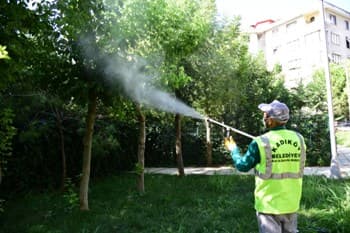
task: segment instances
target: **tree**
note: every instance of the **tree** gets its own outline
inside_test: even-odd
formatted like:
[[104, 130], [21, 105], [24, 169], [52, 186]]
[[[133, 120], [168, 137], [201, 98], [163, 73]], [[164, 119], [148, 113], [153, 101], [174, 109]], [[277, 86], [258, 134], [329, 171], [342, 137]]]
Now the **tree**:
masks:
[[112, 50], [102, 50], [107, 47], [105, 43], [109, 39], [105, 38], [111, 35], [108, 32], [111, 18], [106, 17], [102, 13], [104, 9], [103, 1], [83, 1], [73, 0], [69, 1], [60, 1], [52, 8], [60, 13], [55, 20], [60, 34], [64, 39], [59, 47], [63, 49], [59, 53], [69, 61], [72, 73], [66, 80], [60, 80], [72, 84], [71, 89], [77, 90], [76, 87], [84, 87], [73, 95], [87, 104], [86, 127], [83, 143], [83, 160], [82, 173], [80, 185], [80, 210], [89, 210], [88, 199], [88, 194], [91, 164], [91, 153], [93, 133], [97, 108], [99, 103], [99, 99], [103, 100], [105, 93], [109, 93], [103, 84], [104, 82], [102, 76], [105, 65], [103, 60], [107, 57], [106, 53]]
[[[176, 1], [170, 0], [166, 1], [161, 0], [153, 2], [151, 7], [152, 11], [149, 14], [151, 38], [154, 38], [160, 45], [162, 50], [164, 51], [163, 74], [162, 78], [168, 89], [173, 91], [177, 99], [183, 99], [182, 90], [191, 80], [190, 76], [185, 72], [184, 65], [185, 59], [199, 49], [203, 44], [210, 30], [214, 18], [215, 10], [213, 1], [187, 1], [189, 0]], [[176, 114], [175, 119], [176, 138], [175, 143], [177, 162], [180, 176], [184, 176], [184, 167], [182, 155], [181, 132], [181, 118], [180, 114]]]
[[348, 94], [349, 94], [346, 90], [346, 71], [344, 67], [342, 65], [338, 64], [331, 64], [332, 86], [333, 101], [334, 109], [334, 115], [336, 120], [344, 120], [348, 119], [349, 107], [347, 99]]
[[[1, 119], [1, 150], [0, 167], [6, 163], [5, 153], [7, 157], [12, 153], [12, 147], [11, 143], [16, 131], [14, 123], [18, 110], [14, 108], [12, 96], [28, 95], [29, 91], [38, 92], [38, 87], [35, 83], [37, 77], [40, 76], [40, 65], [34, 61], [43, 54], [43, 47], [48, 48], [46, 43], [49, 39], [42, 36], [46, 34], [48, 27], [48, 16], [42, 8], [37, 11], [33, 11], [29, 9], [27, 4], [23, 1], [4, 1], [0, 3], [0, 41], [12, 41], [7, 47], [0, 45], [0, 59], [7, 59], [0, 62], [0, 69], [2, 74], [2, 78], [0, 82], [0, 96], [1, 94], [0, 106], [2, 110]], [[39, 40], [41, 44], [38, 46]]]
[[[232, 103], [233, 99], [238, 95], [240, 88], [238, 84], [242, 81], [235, 77], [238, 72], [239, 65], [245, 57], [247, 52], [247, 48], [246, 44], [239, 35], [239, 17], [223, 25], [214, 25], [209, 36], [207, 37], [205, 45], [196, 53], [188, 59], [191, 68], [186, 68], [192, 70], [193, 81], [190, 86], [190, 90], [197, 90], [191, 93], [191, 98], [195, 107], [203, 112], [208, 116], [216, 119], [221, 118], [225, 110], [223, 107], [228, 101]], [[210, 124], [206, 121], [206, 141], [207, 147], [206, 156], [208, 166], [212, 165], [212, 146]]]
[[[118, 22], [124, 27], [123, 31], [129, 42], [129, 52], [135, 55], [142, 56], [148, 62], [147, 71], [153, 73], [160, 74], [160, 80], [154, 80], [154, 86], [160, 86], [173, 93], [176, 98], [182, 99], [182, 88], [190, 81], [190, 77], [186, 74], [183, 65], [185, 58], [197, 50], [204, 41], [214, 16], [214, 1], [192, 1], [184, 0], [178, 1], [170, 0], [144, 1], [136, 0], [124, 1], [124, 6], [121, 11], [121, 20]], [[178, 113], [175, 117], [176, 140], [175, 145], [179, 170], [180, 175], [184, 175], [184, 168], [182, 156], [181, 133], [181, 117]], [[162, 59], [158, 59], [161, 55]]]
[[[2, 113], [0, 117], [1, 126], [0, 133], [1, 142], [0, 143], [0, 183], [1, 185], [2, 177], [2, 169], [4, 161], [4, 157], [8, 155], [11, 150], [11, 139], [14, 135], [15, 131], [15, 127], [11, 126], [12, 120], [11, 112], [9, 109], [5, 109]], [[8, 53], [5, 46], [0, 45], [0, 60], [3, 59], [10, 59], [8, 55]]]
[[88, 109], [86, 123], [86, 130], [83, 141], [84, 148], [83, 153], [83, 157], [82, 176], [80, 186], [80, 210], [89, 210], [88, 201], [88, 192], [90, 175], [91, 163], [91, 156], [92, 140], [94, 124], [96, 116], [97, 102], [97, 94], [93, 87], [89, 89], [89, 94]]
[[[328, 123], [328, 113], [326, 90], [326, 84], [324, 72], [322, 69], [314, 72], [312, 81], [304, 87], [304, 91], [298, 97], [305, 102], [305, 106], [308, 111], [307, 114], [303, 113], [295, 114], [295, 122], [297, 122], [298, 130], [305, 136], [308, 149], [308, 153], [307, 164], [312, 166], [316, 165], [320, 166], [324, 166], [330, 163], [331, 157], [331, 153]], [[330, 71], [332, 82], [333, 111], [336, 119], [346, 119], [348, 114], [348, 108], [346, 100], [346, 93], [345, 91], [346, 85], [344, 68], [339, 65], [331, 63], [330, 66]]]
[[138, 161], [136, 169], [137, 173], [139, 177], [138, 182], [138, 190], [141, 194], [145, 191], [144, 178], [144, 174], [145, 156], [144, 158], [145, 150], [146, 133], [145, 130], [146, 128], [145, 117], [143, 113], [139, 104], [136, 104], [136, 108], [138, 113], [139, 123], [139, 134], [138, 149], [137, 158], [138, 156]]
[[[341, 65], [330, 63], [330, 69], [332, 81], [332, 89], [334, 110], [334, 114], [336, 119], [347, 119], [349, 110], [347, 99], [346, 84], [346, 74], [344, 69]], [[323, 70], [317, 70], [313, 75], [313, 80], [306, 87], [306, 92], [307, 106], [316, 112], [323, 113], [327, 112], [327, 104], [325, 92], [326, 88], [325, 83], [325, 78]]]
[[[193, 80], [189, 89], [192, 90], [190, 98], [196, 108], [201, 110], [205, 115], [254, 135], [260, 134], [260, 122], [261, 116], [257, 107], [260, 102], [267, 101], [271, 101], [275, 98], [284, 99], [288, 97], [288, 92], [283, 86], [283, 80], [277, 77], [274, 73], [267, 71], [265, 61], [261, 55], [254, 57], [249, 54], [248, 47], [247, 38], [239, 32], [239, 17], [223, 24], [216, 24], [207, 40], [206, 45], [197, 53], [188, 59], [189, 65], [194, 82]], [[212, 140], [207, 134], [207, 163], [210, 164], [210, 156], [212, 144], [215, 150], [213, 156], [221, 156], [224, 151], [215, 149], [221, 147], [223, 134], [220, 127], [211, 129], [209, 124], [207, 127], [207, 133], [213, 133]], [[250, 142], [251, 138], [246, 138], [238, 134], [233, 135], [237, 141], [245, 144]]]

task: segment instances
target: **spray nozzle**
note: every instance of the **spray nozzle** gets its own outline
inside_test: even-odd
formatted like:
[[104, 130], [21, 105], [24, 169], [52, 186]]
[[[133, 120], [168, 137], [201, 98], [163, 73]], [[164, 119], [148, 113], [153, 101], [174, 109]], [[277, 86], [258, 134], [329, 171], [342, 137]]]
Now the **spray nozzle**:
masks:
[[226, 131], [226, 137], [228, 138], [230, 135], [230, 130], [227, 126]]

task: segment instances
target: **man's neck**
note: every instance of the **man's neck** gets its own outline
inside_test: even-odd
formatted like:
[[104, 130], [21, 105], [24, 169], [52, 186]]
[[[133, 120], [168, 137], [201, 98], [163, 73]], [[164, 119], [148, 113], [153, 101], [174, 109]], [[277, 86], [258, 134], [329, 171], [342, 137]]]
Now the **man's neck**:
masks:
[[272, 130], [276, 130], [285, 129], [286, 128], [285, 125], [277, 125], [279, 126], [272, 127], [268, 129], [268, 131]]

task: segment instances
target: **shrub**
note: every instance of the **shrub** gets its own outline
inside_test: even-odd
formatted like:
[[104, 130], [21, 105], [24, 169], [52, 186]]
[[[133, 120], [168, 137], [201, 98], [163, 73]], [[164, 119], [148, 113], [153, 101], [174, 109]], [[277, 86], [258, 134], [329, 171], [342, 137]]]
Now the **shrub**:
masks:
[[331, 156], [330, 141], [328, 123], [328, 117], [326, 114], [304, 115], [297, 114], [291, 116], [291, 124], [290, 128], [301, 133], [304, 137], [307, 148], [307, 155], [306, 166], [328, 166], [330, 163]]

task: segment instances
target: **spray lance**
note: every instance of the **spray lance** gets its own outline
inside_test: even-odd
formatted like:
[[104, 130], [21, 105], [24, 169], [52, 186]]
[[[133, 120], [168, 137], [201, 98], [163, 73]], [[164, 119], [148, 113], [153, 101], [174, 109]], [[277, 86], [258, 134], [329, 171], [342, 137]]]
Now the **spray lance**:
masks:
[[242, 135], [250, 138], [253, 139], [256, 137], [249, 134], [237, 129], [224, 124], [225, 123], [221, 123], [208, 117], [206, 117], [205, 120], [212, 123], [216, 124], [223, 127], [227, 130], [227, 135], [226, 135], [228, 138], [230, 130]]

